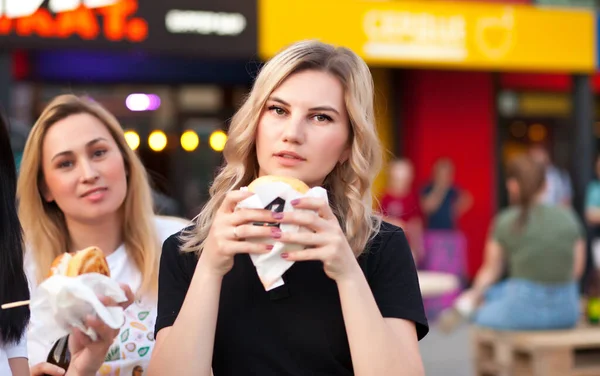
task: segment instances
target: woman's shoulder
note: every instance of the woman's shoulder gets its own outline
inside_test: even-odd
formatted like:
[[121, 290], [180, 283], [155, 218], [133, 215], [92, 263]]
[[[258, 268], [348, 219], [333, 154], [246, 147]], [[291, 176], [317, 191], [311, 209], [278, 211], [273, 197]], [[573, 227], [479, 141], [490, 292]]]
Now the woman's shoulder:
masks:
[[375, 235], [375, 237], [385, 237], [389, 236], [394, 233], [400, 232], [404, 232], [402, 228], [393, 224], [390, 223], [382, 220], [377, 231]]
[[512, 205], [502, 209], [496, 214], [495, 219], [496, 223], [501, 224], [514, 221], [519, 215], [521, 209], [517, 206]]
[[172, 235], [180, 232], [191, 224], [190, 220], [182, 218], [170, 216], [155, 216], [154, 219], [157, 231], [159, 237], [161, 242], [163, 242]]
[[387, 247], [391, 244], [403, 243], [406, 239], [403, 229], [397, 226], [385, 221], [381, 221], [381, 223], [369, 242], [365, 251], [368, 253], [373, 253], [379, 250]]
[[25, 249], [23, 261], [24, 261], [23, 266], [30, 288], [30, 292], [32, 292], [32, 288], [37, 285], [37, 277], [36, 279], [37, 270], [36, 263], [34, 257], [33, 252], [31, 248], [28, 244], [25, 244], [24, 250]]
[[190, 279], [193, 274], [195, 267], [198, 261], [197, 253], [193, 252], [183, 252], [182, 247], [187, 236], [194, 230], [195, 226], [188, 223], [188, 226], [181, 228], [178, 232], [173, 233], [164, 240], [162, 248], [161, 264], [161, 268], [167, 265], [177, 265]]
[[560, 205], [543, 205], [542, 207], [545, 219], [554, 220], [561, 220], [568, 223], [578, 226], [580, 222], [579, 218], [573, 208]]

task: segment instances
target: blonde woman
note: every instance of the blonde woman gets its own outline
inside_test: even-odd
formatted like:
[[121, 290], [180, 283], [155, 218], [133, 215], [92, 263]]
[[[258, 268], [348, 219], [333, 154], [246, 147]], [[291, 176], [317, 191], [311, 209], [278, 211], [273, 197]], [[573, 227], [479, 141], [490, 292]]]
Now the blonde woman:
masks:
[[[414, 261], [402, 229], [382, 222], [372, 214], [371, 185], [380, 165], [381, 151], [374, 122], [372, 77], [366, 64], [350, 50], [311, 41], [294, 44], [268, 62], [257, 77], [253, 90], [232, 121], [224, 155], [226, 163], [211, 187], [211, 198], [197, 218], [194, 226], [164, 242], [159, 275], [159, 310], [156, 327], [157, 340], [148, 375], [210, 375], [212, 369], [216, 376], [250, 374], [422, 375], [424, 371], [417, 343], [428, 332]], [[267, 210], [233, 210], [237, 203], [250, 194], [239, 190], [257, 177], [269, 174], [296, 177], [311, 186], [322, 186], [328, 190], [331, 206], [318, 199], [302, 199], [292, 203], [296, 208], [311, 209], [317, 212], [272, 213]], [[266, 293], [247, 254], [269, 253], [270, 246], [249, 240], [265, 237], [308, 246], [306, 250], [281, 255], [295, 263], [284, 275], [285, 284]], [[251, 224], [265, 221], [303, 225], [312, 230], [312, 234], [291, 234]]]
[[[0, 264], [0, 304], [29, 299], [29, 293], [26, 276], [24, 270], [14, 266], [23, 264], [23, 250], [21, 226], [17, 216], [16, 197], [16, 185], [17, 179], [10, 141], [3, 117], [0, 114], [0, 256], [2, 260]], [[0, 310], [0, 375], [27, 376], [40, 376], [60, 374], [65, 372], [50, 364], [36, 367], [30, 371], [28, 361], [26, 331], [30, 315], [28, 306]], [[105, 338], [113, 338], [117, 334], [110, 328], [96, 319], [92, 319], [87, 322], [99, 335], [101, 339], [90, 345], [88, 340], [79, 330], [74, 329], [69, 345], [73, 360], [67, 376], [84, 376], [89, 374], [84, 371], [94, 366], [93, 352], [102, 347]], [[123, 304], [124, 308], [131, 303], [132, 295], [129, 289], [124, 288], [130, 301]], [[106, 304], [111, 304], [107, 299], [103, 299]]]
[[[126, 309], [126, 322], [114, 342], [98, 353], [107, 360], [98, 364], [100, 375], [130, 375], [136, 366], [146, 369], [154, 341], [152, 328], [155, 322], [159, 252], [162, 241], [185, 226], [184, 221], [155, 217], [153, 213], [150, 186], [142, 163], [127, 145], [121, 128], [116, 118], [96, 102], [71, 95], [64, 95], [56, 98], [47, 106], [34, 126], [27, 141], [22, 161], [21, 175], [18, 182], [19, 212], [27, 245], [25, 265], [32, 291], [48, 274], [51, 263], [56, 256], [66, 251], [73, 251], [94, 245], [100, 247], [105, 253], [113, 279], [130, 286], [136, 297], [135, 302]], [[30, 335], [28, 339], [30, 364], [35, 366], [44, 362], [53, 343]]]

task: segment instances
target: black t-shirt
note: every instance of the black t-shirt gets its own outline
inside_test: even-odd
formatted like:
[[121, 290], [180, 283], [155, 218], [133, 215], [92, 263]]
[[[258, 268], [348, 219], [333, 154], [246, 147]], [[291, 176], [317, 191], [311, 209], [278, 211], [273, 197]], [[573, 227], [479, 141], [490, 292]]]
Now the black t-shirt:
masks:
[[[349, 345], [336, 283], [325, 274], [322, 263], [318, 261], [296, 262], [283, 276], [285, 284], [268, 292], [264, 290], [249, 255], [235, 255], [233, 268], [223, 279], [219, 307], [212, 366], [215, 376], [249, 374], [270, 375], [353, 375]], [[405, 235], [401, 229], [385, 222], [358, 260], [383, 317], [405, 319], [415, 322], [419, 341], [428, 333], [428, 325], [424, 311], [415, 265]], [[158, 312], [155, 332], [173, 325], [182, 306], [197, 264], [195, 253], [182, 253], [178, 250], [181, 244], [176, 233], [164, 242], [160, 266]], [[197, 298], [198, 305], [203, 301]]]

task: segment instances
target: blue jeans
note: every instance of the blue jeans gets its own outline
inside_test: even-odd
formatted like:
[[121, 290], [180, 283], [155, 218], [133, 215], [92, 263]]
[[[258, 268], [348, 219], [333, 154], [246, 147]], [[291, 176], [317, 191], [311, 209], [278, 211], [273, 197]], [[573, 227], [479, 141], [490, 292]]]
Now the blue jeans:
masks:
[[565, 329], [574, 327], [578, 322], [580, 315], [580, 307], [578, 290], [576, 282], [572, 282], [561, 284], [543, 284], [521, 279], [509, 279], [495, 285], [486, 292], [484, 302], [475, 313], [473, 320], [475, 324], [499, 330], [530, 330]]

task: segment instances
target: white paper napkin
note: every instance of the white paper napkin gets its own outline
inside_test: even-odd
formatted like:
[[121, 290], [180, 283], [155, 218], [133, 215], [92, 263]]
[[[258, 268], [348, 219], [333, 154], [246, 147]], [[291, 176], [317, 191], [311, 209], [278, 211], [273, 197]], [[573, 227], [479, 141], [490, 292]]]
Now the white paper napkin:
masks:
[[94, 330], [85, 326], [84, 322], [86, 315], [95, 315], [110, 327], [114, 329], [120, 328], [125, 320], [122, 307], [106, 307], [98, 300], [98, 295], [109, 297], [119, 303], [127, 301], [127, 297], [116, 281], [98, 273], [90, 273], [74, 277], [69, 277], [57, 275], [48, 278], [38, 286], [33, 295], [30, 302], [32, 331], [40, 331], [40, 335], [53, 342], [70, 333], [73, 327], [78, 328], [93, 340], [97, 340], [97, 335]]
[[[273, 248], [271, 252], [265, 254], [257, 255], [251, 254], [250, 256], [260, 279], [266, 291], [271, 290], [284, 284], [282, 276], [294, 263], [280, 257], [281, 253], [295, 251], [303, 249], [302, 245], [286, 244], [268, 238], [255, 240], [262, 243], [273, 244]], [[305, 197], [312, 197], [328, 199], [326, 190], [320, 187], [311, 188], [306, 194], [302, 194], [292, 189], [289, 185], [282, 182], [274, 182], [256, 187], [254, 195], [238, 203], [237, 208], [244, 208], [261, 209], [265, 208], [279, 197], [285, 201], [283, 212], [289, 212], [300, 210], [293, 207], [290, 202], [295, 199]], [[281, 224], [280, 228], [282, 232], [295, 232], [310, 231], [296, 225], [286, 224]]]

